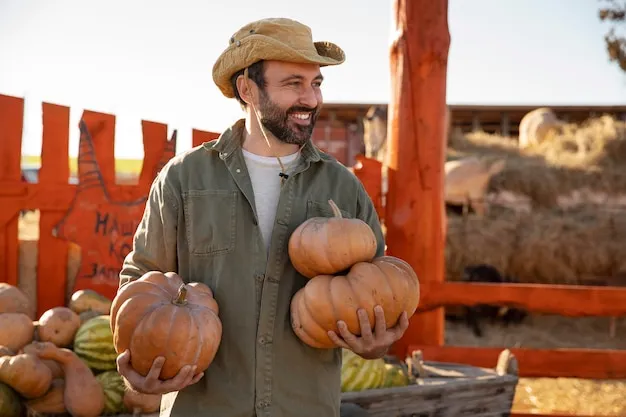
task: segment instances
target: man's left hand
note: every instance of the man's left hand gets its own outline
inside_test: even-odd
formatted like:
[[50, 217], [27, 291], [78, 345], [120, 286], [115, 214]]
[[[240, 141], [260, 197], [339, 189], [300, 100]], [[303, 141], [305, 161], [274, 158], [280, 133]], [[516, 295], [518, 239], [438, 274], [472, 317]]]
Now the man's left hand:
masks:
[[406, 311], [402, 313], [397, 324], [393, 328], [387, 329], [385, 321], [384, 312], [381, 306], [377, 305], [374, 309], [375, 319], [375, 327], [372, 329], [368, 316], [364, 309], [358, 309], [357, 313], [359, 320], [361, 333], [360, 337], [353, 334], [349, 331], [345, 322], [339, 321], [337, 324], [339, 332], [339, 336], [333, 331], [329, 331], [328, 335], [331, 340], [340, 347], [351, 350], [358, 355], [366, 359], [375, 359], [383, 357], [394, 342], [401, 338], [408, 327], [409, 322]]

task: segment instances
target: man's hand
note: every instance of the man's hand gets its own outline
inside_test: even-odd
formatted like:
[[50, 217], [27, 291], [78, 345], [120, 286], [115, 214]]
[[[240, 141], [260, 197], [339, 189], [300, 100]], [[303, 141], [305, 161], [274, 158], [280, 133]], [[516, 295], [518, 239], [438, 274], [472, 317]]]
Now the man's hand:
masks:
[[188, 365], [183, 367], [175, 377], [164, 381], [160, 380], [159, 376], [165, 361], [165, 357], [156, 357], [150, 370], [145, 377], [138, 373], [129, 365], [130, 359], [130, 352], [127, 350], [117, 357], [117, 369], [121, 376], [126, 380], [128, 385], [137, 392], [145, 394], [165, 394], [170, 392], [179, 391], [188, 386], [196, 383], [204, 376], [204, 372], [194, 375], [197, 367]]
[[351, 350], [365, 359], [375, 359], [383, 357], [391, 345], [396, 341], [401, 338], [408, 327], [408, 320], [407, 313], [403, 312], [399, 320], [397, 325], [387, 330], [386, 326], [384, 312], [381, 306], [377, 305], [374, 309], [375, 317], [375, 325], [373, 333], [367, 314], [364, 309], [359, 309], [357, 313], [359, 320], [361, 333], [360, 337], [350, 333], [345, 322], [341, 321], [337, 323], [338, 328], [341, 338], [333, 331], [328, 332], [329, 338], [340, 347]]

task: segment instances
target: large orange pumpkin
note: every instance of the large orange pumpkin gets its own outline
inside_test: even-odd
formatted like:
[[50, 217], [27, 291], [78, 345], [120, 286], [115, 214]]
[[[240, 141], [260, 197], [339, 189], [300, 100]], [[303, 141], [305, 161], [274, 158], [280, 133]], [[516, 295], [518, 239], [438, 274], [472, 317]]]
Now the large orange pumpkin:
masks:
[[210, 288], [202, 283], [193, 283], [185, 284], [177, 274], [153, 271], [147, 273], [140, 278], [125, 285], [119, 290], [111, 305], [111, 327], [115, 349], [119, 354], [129, 348], [131, 366], [143, 376], [147, 375], [155, 358], [162, 355], [166, 359], [159, 378], [166, 380], [172, 378], [186, 365], [197, 365], [196, 374], [207, 369], [215, 356], [221, 341], [222, 329], [218, 305]]
[[358, 308], [363, 308], [367, 313], [372, 329], [375, 325], [374, 307], [378, 304], [383, 308], [387, 328], [395, 325], [404, 310], [410, 318], [418, 306], [420, 294], [418, 278], [410, 265], [401, 259], [389, 256], [375, 258], [372, 262], [360, 262], [355, 264], [345, 276], [320, 275], [313, 278], [293, 296], [291, 304], [291, 321], [294, 332], [307, 345], [317, 348], [332, 348], [336, 346], [326, 333], [330, 330], [338, 332], [337, 321], [342, 320], [346, 322], [349, 332], [360, 336], [360, 326], [357, 314]]
[[328, 200], [334, 216], [332, 217], [313, 217], [300, 224], [294, 231], [290, 237], [288, 245], [288, 251], [291, 262], [296, 270], [305, 277], [312, 278], [318, 275], [327, 274], [334, 274], [345, 270], [357, 262], [368, 261], [372, 260], [376, 254], [377, 242], [375, 235], [367, 223], [359, 219], [344, 218], [333, 200]]

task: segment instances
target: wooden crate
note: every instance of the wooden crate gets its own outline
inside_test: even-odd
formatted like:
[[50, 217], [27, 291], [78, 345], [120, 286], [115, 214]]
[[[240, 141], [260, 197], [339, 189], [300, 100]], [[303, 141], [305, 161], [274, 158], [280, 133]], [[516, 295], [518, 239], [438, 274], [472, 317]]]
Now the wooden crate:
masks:
[[465, 416], [484, 417], [498, 417], [510, 415], [518, 379], [517, 361], [509, 350], [503, 350], [499, 356], [497, 364], [493, 369], [476, 367], [462, 364], [427, 361], [421, 360], [421, 352], [415, 350], [408, 361], [413, 374], [417, 376], [413, 384], [403, 387], [374, 389], [357, 392], [342, 392], [342, 402], [353, 403], [365, 409], [369, 416], [400, 417], [461, 417]]

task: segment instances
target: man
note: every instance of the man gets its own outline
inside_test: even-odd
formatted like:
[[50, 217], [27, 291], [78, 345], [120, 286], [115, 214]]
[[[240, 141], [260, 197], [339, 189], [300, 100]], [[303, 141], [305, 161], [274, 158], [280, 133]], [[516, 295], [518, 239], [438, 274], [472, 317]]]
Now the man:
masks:
[[[143, 218], [135, 235], [133, 251], [126, 257], [120, 276], [120, 287], [150, 270], [175, 271], [186, 281], [201, 281], [210, 286], [219, 305], [223, 329], [222, 341], [214, 361], [203, 374], [185, 368], [173, 379], [166, 381], [157, 380], [163, 361], [157, 358], [150, 374], [144, 378], [131, 369], [129, 353], [120, 354], [117, 367], [131, 387], [140, 392], [164, 394], [160, 411], [166, 416], [250, 417], [254, 416], [289, 417], [339, 416], [341, 349], [313, 349], [299, 340], [291, 328], [289, 307], [292, 295], [308, 281], [295, 271], [288, 258], [287, 245], [292, 231], [307, 218], [333, 215], [326, 201], [333, 199], [346, 216], [360, 218], [369, 224], [377, 236], [379, 256], [384, 253], [384, 240], [373, 204], [358, 179], [333, 158], [321, 152], [311, 143], [311, 135], [322, 104], [320, 67], [343, 63], [345, 53], [337, 46], [328, 42], [312, 42], [310, 28], [290, 19], [265, 19], [248, 24], [237, 31], [213, 67], [213, 79], [224, 95], [239, 100], [245, 112], [245, 118], [236, 122], [217, 139], [173, 158], [162, 170], [153, 183]], [[328, 334], [339, 346], [351, 350], [365, 358], [380, 358], [408, 327], [406, 312], [394, 329], [384, 329], [384, 315], [377, 309], [377, 321], [370, 324], [361, 311], [362, 337], [350, 334], [343, 323], [339, 323], [340, 334]]]

